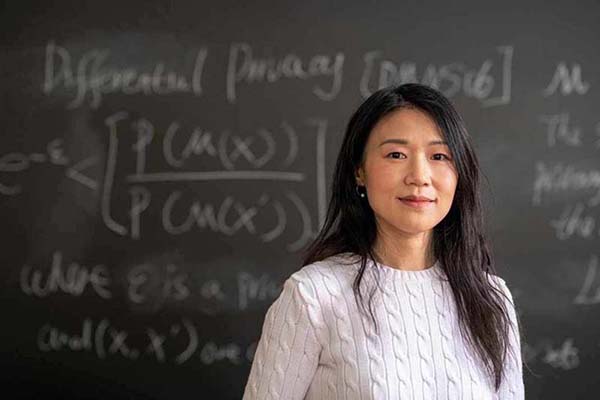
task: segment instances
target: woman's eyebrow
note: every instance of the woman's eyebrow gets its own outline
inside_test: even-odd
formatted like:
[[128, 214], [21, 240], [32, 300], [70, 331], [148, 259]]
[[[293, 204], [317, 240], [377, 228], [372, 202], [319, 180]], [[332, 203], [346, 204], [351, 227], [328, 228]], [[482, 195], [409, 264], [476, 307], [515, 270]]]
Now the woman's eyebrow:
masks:
[[[387, 139], [380, 143], [379, 147], [383, 146], [384, 144], [393, 143], [397, 144], [408, 145], [409, 143], [410, 142], [405, 139]], [[447, 141], [439, 140], [429, 141], [428, 145], [448, 145]]]

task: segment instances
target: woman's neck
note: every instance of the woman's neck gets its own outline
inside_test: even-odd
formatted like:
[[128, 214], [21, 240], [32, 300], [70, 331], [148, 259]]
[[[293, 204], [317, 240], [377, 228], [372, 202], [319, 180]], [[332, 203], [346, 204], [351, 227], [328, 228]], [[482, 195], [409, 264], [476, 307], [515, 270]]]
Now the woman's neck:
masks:
[[379, 235], [374, 246], [374, 252], [376, 257], [376, 261], [391, 267], [403, 270], [423, 270], [431, 267], [436, 261], [430, 245], [431, 242], [429, 233], [424, 233], [408, 236], [396, 237], [392, 238], [388, 235]]

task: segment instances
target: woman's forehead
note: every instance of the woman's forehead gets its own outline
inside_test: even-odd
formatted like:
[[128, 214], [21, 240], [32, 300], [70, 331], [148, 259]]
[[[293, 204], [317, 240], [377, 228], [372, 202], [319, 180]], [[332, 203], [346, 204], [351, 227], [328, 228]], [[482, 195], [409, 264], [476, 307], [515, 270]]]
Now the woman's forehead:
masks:
[[444, 141], [444, 137], [436, 122], [426, 112], [413, 108], [404, 108], [393, 112], [379, 120], [370, 132], [369, 142], [373, 145], [377, 147], [387, 144], [412, 145], [439, 145], [448, 144]]

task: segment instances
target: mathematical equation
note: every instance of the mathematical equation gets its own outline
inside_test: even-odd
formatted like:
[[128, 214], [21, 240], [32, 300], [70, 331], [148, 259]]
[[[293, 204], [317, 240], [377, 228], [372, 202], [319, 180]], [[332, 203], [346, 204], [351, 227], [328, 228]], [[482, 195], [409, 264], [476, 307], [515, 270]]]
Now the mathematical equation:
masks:
[[[195, 230], [206, 231], [231, 236], [238, 234], [250, 235], [265, 243], [278, 239], [287, 232], [286, 246], [290, 252], [299, 250], [314, 236], [317, 225], [322, 223], [325, 212], [325, 142], [328, 121], [309, 117], [299, 127], [282, 120], [276, 130], [260, 127], [245, 136], [226, 130], [217, 133], [197, 126], [187, 126], [179, 121], [173, 121], [161, 131], [147, 118], [131, 118], [127, 112], [118, 112], [106, 117], [104, 126], [108, 141], [107, 153], [91, 155], [76, 163], [71, 163], [61, 139], [50, 140], [44, 153], [8, 153], [0, 156], [0, 193], [6, 196], [16, 196], [22, 193], [23, 186], [18, 175], [37, 164], [46, 163], [62, 167], [66, 176], [89, 189], [100, 198], [100, 214], [106, 227], [119, 235], [139, 239], [143, 236], [143, 214], [151, 207], [157, 208], [155, 222], [167, 235], [179, 235]], [[243, 193], [242, 189], [237, 191], [230, 185], [225, 190], [230, 191], [220, 200], [208, 200], [213, 191], [183, 191], [187, 184], [210, 185], [234, 181], [239, 182], [271, 182], [289, 183], [289, 189], [274, 190], [264, 186], [265, 190], [255, 195]], [[303, 150], [311, 154], [313, 171], [306, 171], [306, 165], [298, 164], [303, 141], [313, 141], [311, 150]], [[101, 160], [106, 160], [103, 175], [95, 176], [86, 172]], [[171, 188], [175, 184], [182, 188], [169, 189], [169, 193], [161, 199], [152, 195], [158, 188], [167, 185]], [[316, 202], [318, 221], [312, 218], [311, 205]], [[127, 207], [115, 216], [115, 204], [122, 208], [124, 202]], [[306, 185], [299, 189], [294, 188], [295, 183]], [[307, 184], [313, 187], [309, 192], [305, 190]], [[290, 223], [293, 216], [299, 223]]]
[[230, 343], [220, 344], [214, 341], [207, 341], [203, 343], [199, 340], [198, 329], [189, 319], [183, 319], [179, 322], [172, 324], [162, 331], [152, 327], [146, 327], [140, 332], [139, 327], [134, 333], [117, 326], [108, 319], [102, 319], [97, 322], [90, 318], [84, 318], [80, 323], [80, 328], [73, 330], [68, 330], [50, 323], [43, 324], [37, 331], [36, 340], [37, 349], [43, 352], [84, 352], [92, 354], [100, 360], [109, 360], [116, 357], [132, 361], [153, 361], [159, 363], [170, 363], [176, 365], [181, 365], [191, 360], [197, 360], [206, 366], [219, 362], [227, 362], [233, 364], [240, 364], [253, 361], [257, 343], [253, 342], [248, 347], [243, 347], [236, 343]]

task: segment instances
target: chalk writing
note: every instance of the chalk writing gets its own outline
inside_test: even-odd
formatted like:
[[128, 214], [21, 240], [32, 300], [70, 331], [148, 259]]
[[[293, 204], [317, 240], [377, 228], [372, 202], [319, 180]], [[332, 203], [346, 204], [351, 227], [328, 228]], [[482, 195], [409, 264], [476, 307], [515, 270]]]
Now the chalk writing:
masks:
[[172, 299], [176, 301], [184, 300], [190, 296], [190, 289], [187, 282], [188, 276], [187, 272], [182, 272], [173, 264], [167, 264], [164, 275], [158, 271], [156, 266], [152, 264], [143, 264], [134, 267], [130, 270], [127, 276], [128, 284], [128, 298], [134, 303], [139, 304], [145, 302], [148, 297], [148, 291], [152, 291], [152, 296], [158, 295], [157, 297], [161, 299]]
[[579, 350], [575, 345], [575, 339], [570, 337], [565, 339], [562, 343], [556, 344], [550, 339], [543, 339], [533, 345], [523, 342], [522, 346], [524, 355], [523, 358], [528, 364], [534, 361], [539, 361], [557, 369], [568, 370], [573, 370], [580, 366], [581, 362], [579, 354]]
[[598, 276], [599, 258], [595, 254], [591, 256], [582, 285], [577, 295], [574, 300], [574, 304], [583, 305], [594, 305], [600, 303], [600, 276]]
[[[109, 320], [103, 319], [96, 324], [91, 318], [84, 318], [79, 331], [71, 332], [48, 323], [43, 325], [39, 330], [37, 336], [37, 348], [44, 352], [73, 351], [82, 351], [91, 353], [101, 360], [116, 356], [131, 360], [136, 360], [143, 356], [148, 356], [161, 363], [166, 361], [163, 345], [164, 336], [158, 334], [155, 329], [147, 328], [145, 332], [146, 343], [143, 343], [141, 347], [134, 347], [130, 341], [130, 333], [125, 330], [113, 326]], [[186, 319], [179, 324], [172, 325], [169, 331], [171, 337], [183, 338], [185, 345], [169, 360], [179, 365], [186, 362], [196, 350], [198, 345], [196, 328]]]
[[131, 268], [127, 274], [127, 296], [134, 310], [154, 313], [162, 309], [164, 305], [178, 303], [188, 300], [188, 304], [193, 304], [195, 309], [207, 315], [215, 315], [225, 311], [245, 311], [255, 304], [270, 304], [281, 292], [282, 284], [267, 274], [257, 276], [241, 270], [234, 276], [232, 281], [223, 281], [216, 279], [200, 279], [191, 275], [174, 263], [163, 264], [148, 262]]
[[153, 95], [165, 95], [173, 93], [190, 93], [199, 97], [202, 93], [202, 75], [204, 66], [208, 53], [207, 48], [201, 48], [197, 53], [194, 64], [189, 75], [184, 75], [168, 67], [161, 61], [155, 63], [150, 71], [140, 71], [132, 66], [120, 69], [110, 64], [111, 51], [107, 49], [92, 49], [83, 53], [78, 61], [74, 59], [67, 48], [59, 46], [53, 41], [48, 41], [45, 51], [44, 81], [42, 89], [44, 94], [51, 95], [60, 90], [75, 91], [74, 98], [68, 103], [67, 108], [71, 109], [80, 107], [87, 101], [92, 109], [99, 108], [104, 95], [112, 93], [118, 93], [128, 95], [136, 94]]
[[568, 113], [560, 113], [562, 114], [550, 115], [545, 115], [540, 117], [540, 121], [547, 124], [547, 143], [549, 147], [554, 147], [558, 141], [564, 144], [575, 147], [582, 145], [582, 137], [581, 130], [578, 126], [569, 127], [569, 119], [570, 117]]
[[571, 195], [573, 191], [580, 190], [595, 190], [594, 195], [588, 201], [588, 206], [595, 206], [600, 204], [600, 170], [592, 169], [587, 171], [583, 170], [576, 170], [572, 165], [565, 165], [561, 162], [551, 165], [540, 161], [536, 163], [532, 202], [535, 207], [541, 204], [543, 196], [548, 193], [567, 192]]
[[208, 365], [219, 363], [227, 363], [239, 365], [244, 361], [252, 361], [258, 343], [254, 342], [245, 348], [235, 342], [221, 343], [211, 340], [201, 343], [199, 340], [197, 327], [187, 319], [172, 324], [162, 331], [152, 327], [143, 327], [131, 332], [115, 325], [109, 319], [102, 319], [97, 323], [91, 318], [84, 318], [79, 329], [69, 330], [47, 322], [39, 328], [36, 337], [37, 348], [43, 352], [85, 352], [93, 355], [99, 360], [109, 360], [115, 357], [132, 361], [153, 361], [161, 364], [168, 363], [176, 365], [181, 365], [191, 360], [196, 359], [203, 364]]
[[[298, 214], [302, 223], [299, 235], [285, 246], [292, 252], [304, 246], [314, 235], [313, 223], [305, 201], [293, 191], [286, 191], [284, 199], [265, 193], [252, 200], [242, 202], [233, 196], [227, 196], [219, 203], [204, 201], [191, 197], [180, 190], [172, 190], [160, 204], [153, 200], [151, 189], [139, 183], [156, 184], [167, 182], [180, 182], [222, 180], [279, 180], [297, 182], [305, 180], [304, 172], [268, 171], [260, 169], [274, 158], [277, 146], [274, 133], [259, 127], [255, 136], [242, 136], [225, 130], [217, 136], [213, 132], [196, 127], [183, 131], [178, 121], [170, 123], [164, 135], [157, 135], [158, 130], [150, 120], [141, 117], [130, 122], [128, 112], [116, 112], [105, 119], [108, 129], [109, 139], [101, 206], [101, 214], [106, 227], [121, 235], [141, 240], [144, 214], [153, 203], [160, 208], [160, 223], [165, 233], [178, 236], [197, 228], [230, 236], [242, 232], [258, 237], [263, 242], [270, 242], [282, 236], [288, 226], [288, 209]], [[113, 216], [111, 202], [120, 148], [119, 141], [120, 131], [134, 128], [136, 139], [131, 148], [135, 154], [135, 174], [126, 176], [126, 183], [135, 184], [128, 188], [130, 200], [129, 221], [121, 221]], [[327, 121], [310, 118], [305, 121], [307, 127], [316, 132], [316, 158], [317, 176], [316, 189], [319, 208], [319, 224], [324, 220], [326, 198], [324, 149]], [[176, 171], [147, 172], [147, 153], [156, 136], [164, 138], [160, 143], [165, 164]], [[286, 167], [296, 160], [298, 153], [298, 136], [294, 127], [284, 121], [280, 125], [283, 137], [287, 139], [288, 149], [282, 164]], [[191, 158], [202, 157], [217, 158], [224, 170], [205, 171], [181, 170]], [[269, 226], [256, 224], [255, 219], [262, 213], [269, 213], [275, 222]], [[262, 140], [264, 151], [261, 155], [251, 146], [256, 138]], [[239, 170], [235, 164], [242, 158], [255, 169]], [[183, 147], [175, 147], [176, 143], [182, 143]]]
[[112, 297], [110, 289], [110, 280], [107, 268], [103, 265], [96, 265], [90, 268], [71, 261], [66, 267], [61, 252], [55, 251], [52, 257], [52, 261], [50, 269], [38, 269], [26, 264], [21, 268], [20, 279], [20, 287], [23, 293], [31, 296], [40, 297], [45, 297], [55, 293], [63, 293], [75, 296], [81, 296], [84, 292], [88, 288], [99, 297], [104, 299], [108, 299]]
[[207, 342], [200, 351], [200, 358], [203, 364], [209, 365], [221, 361], [226, 360], [234, 364], [240, 364], [242, 360], [241, 357], [241, 351], [240, 346], [234, 343], [230, 343], [220, 346], [213, 342]]
[[583, 95], [587, 93], [590, 88], [590, 84], [582, 79], [582, 69], [580, 63], [574, 63], [570, 70], [565, 61], [561, 61], [557, 65], [552, 79], [543, 91], [543, 96], [550, 96], [558, 92], [562, 95], [568, 95], [572, 93]]
[[[282, 121], [280, 125], [281, 133], [262, 127], [258, 128], [255, 132], [245, 135], [232, 133], [227, 129], [217, 132], [196, 126], [185, 129], [180, 121], [172, 121], [163, 132], [157, 129], [152, 122], [144, 118], [139, 118], [132, 122], [137, 134], [137, 140], [133, 147], [136, 158], [136, 173], [128, 178], [132, 181], [141, 182], [177, 179], [175, 174], [144, 174], [146, 170], [146, 154], [149, 148], [153, 143], [155, 136], [162, 137], [162, 153], [165, 163], [171, 168], [178, 170], [185, 166], [186, 162], [202, 157], [209, 160], [218, 160], [225, 170], [233, 171], [243, 165], [258, 169], [273, 161], [275, 156], [279, 153], [277, 139], [281, 137], [286, 138], [289, 149], [285, 159], [281, 164], [285, 167], [289, 166], [296, 160], [298, 153], [298, 137], [295, 129], [287, 121]], [[223, 177], [236, 175], [235, 173], [223, 174]], [[325, 127], [317, 126], [317, 130]]]
[[240, 272], [237, 277], [238, 297], [238, 306], [240, 310], [244, 310], [248, 308], [249, 302], [257, 300], [270, 302], [280, 294], [282, 288], [281, 284], [272, 280], [268, 275], [264, 274], [257, 278], [250, 274], [245, 272]]
[[555, 230], [556, 237], [560, 240], [565, 240], [570, 238], [575, 235], [584, 239], [592, 239], [596, 235], [600, 238], [600, 228], [596, 231], [596, 218], [592, 215], [584, 215], [586, 208], [585, 204], [578, 202], [574, 205], [567, 205], [559, 218], [551, 220], [550, 224]]
[[258, 83], [273, 83], [283, 79], [300, 79], [304, 80], [313, 78], [324, 77], [331, 79], [330, 85], [326, 89], [318, 85], [313, 86], [313, 94], [322, 101], [330, 101], [336, 98], [341, 89], [342, 83], [345, 55], [339, 52], [332, 56], [320, 54], [312, 56], [308, 60], [304, 60], [298, 55], [291, 53], [285, 54], [280, 57], [257, 57], [251, 44], [243, 43], [232, 43], [229, 48], [229, 55], [227, 65], [226, 87], [227, 99], [230, 103], [235, 103], [238, 97], [239, 87], [243, 84], [248, 85]]
[[496, 63], [492, 58], [484, 60], [477, 69], [472, 69], [459, 62], [450, 63], [439, 66], [429, 64], [425, 67], [420, 79], [417, 73], [417, 66], [414, 62], [406, 61], [399, 64], [384, 58], [382, 52], [378, 50], [370, 51], [363, 56], [365, 67], [360, 82], [360, 91], [363, 97], [367, 97], [377, 90], [390, 85], [411, 82], [418, 82], [438, 89], [448, 97], [452, 97], [460, 93], [478, 100], [485, 107], [509, 104], [511, 100], [511, 81], [513, 46], [503, 46], [496, 49], [500, 54], [500, 70], [496, 73]]
[[203, 279], [190, 273], [189, 268], [185, 268], [175, 262], [144, 262], [127, 267], [123, 280], [117, 279], [119, 284], [113, 287], [114, 279], [109, 272], [114, 268], [110, 265], [100, 264], [90, 267], [74, 262], [65, 263], [62, 251], [53, 251], [50, 267], [34, 267], [29, 264], [23, 265], [20, 272], [20, 289], [25, 295], [40, 298], [63, 295], [79, 297], [88, 292], [95, 294], [100, 300], [112, 300], [117, 290], [122, 290], [132, 309], [146, 314], [160, 311], [166, 305], [178, 304], [188, 300], [201, 313], [213, 315], [223, 311], [244, 311], [258, 304], [269, 304], [281, 293], [282, 283], [267, 274], [255, 275], [245, 271], [240, 271], [231, 278], [224, 281], [212, 278]]
[[[48, 142], [44, 152], [23, 153], [19, 152], [8, 153], [0, 156], [0, 173], [13, 174], [26, 171], [34, 165], [38, 165], [47, 164], [55, 166], [65, 167], [64, 173], [69, 178], [95, 191], [97, 188], [97, 181], [84, 174], [84, 170], [96, 164], [97, 158], [93, 156], [84, 159], [74, 164], [70, 165], [71, 162], [65, 153], [62, 139], [58, 138]], [[10, 184], [0, 181], [0, 194], [10, 196], [19, 195], [22, 191], [22, 184]]]

